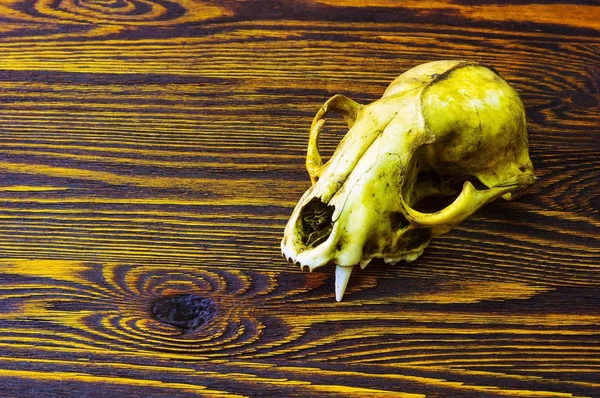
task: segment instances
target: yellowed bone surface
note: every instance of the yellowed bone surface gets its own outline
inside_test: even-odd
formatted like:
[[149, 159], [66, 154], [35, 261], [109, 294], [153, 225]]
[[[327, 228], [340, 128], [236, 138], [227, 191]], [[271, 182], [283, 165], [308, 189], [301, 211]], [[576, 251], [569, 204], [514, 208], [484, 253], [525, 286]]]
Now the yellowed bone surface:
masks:
[[[458, 61], [435, 61], [418, 66], [401, 75], [390, 84], [381, 99], [363, 106], [342, 95], [337, 95], [328, 100], [317, 114], [311, 126], [306, 164], [313, 185], [300, 199], [286, 227], [281, 245], [285, 258], [311, 270], [330, 263], [337, 264], [336, 299], [341, 300], [353, 266], [358, 264], [364, 269], [373, 258], [383, 258], [386, 262], [415, 261], [434, 237], [446, 233], [481, 207], [499, 197], [511, 200], [536, 181], [528, 152], [528, 143], [524, 107], [518, 93], [494, 70], [472, 62]], [[340, 112], [348, 122], [349, 130], [330, 159], [324, 165], [318, 150], [319, 133], [330, 110]], [[426, 197], [454, 195], [455, 199], [443, 209], [431, 212], [418, 211], [415, 206]]]

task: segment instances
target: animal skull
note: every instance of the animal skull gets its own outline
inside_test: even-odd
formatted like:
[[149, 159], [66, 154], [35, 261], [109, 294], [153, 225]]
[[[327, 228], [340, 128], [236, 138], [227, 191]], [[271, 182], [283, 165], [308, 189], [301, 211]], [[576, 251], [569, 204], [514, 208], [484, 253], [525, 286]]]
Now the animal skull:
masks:
[[[518, 94], [495, 70], [471, 62], [457, 61], [437, 61], [418, 66], [406, 72], [393, 81], [379, 101], [363, 106], [342, 95], [336, 95], [327, 101], [314, 118], [310, 132], [306, 166], [313, 184], [300, 199], [286, 227], [281, 246], [284, 257], [312, 270], [329, 263], [336, 263], [336, 300], [341, 301], [353, 266], [359, 264], [364, 269], [373, 258], [383, 258], [385, 262], [394, 264], [401, 260], [412, 261], [420, 256], [432, 238], [446, 233], [483, 206], [501, 196], [508, 200], [513, 199], [536, 181], [528, 152], [528, 143], [524, 107]], [[348, 124], [349, 130], [330, 159], [323, 165], [318, 146], [319, 133], [330, 110], [341, 112]], [[442, 210], [428, 213], [415, 210], [415, 205], [425, 197], [457, 194], [461, 183], [462, 189], [454, 201]]]

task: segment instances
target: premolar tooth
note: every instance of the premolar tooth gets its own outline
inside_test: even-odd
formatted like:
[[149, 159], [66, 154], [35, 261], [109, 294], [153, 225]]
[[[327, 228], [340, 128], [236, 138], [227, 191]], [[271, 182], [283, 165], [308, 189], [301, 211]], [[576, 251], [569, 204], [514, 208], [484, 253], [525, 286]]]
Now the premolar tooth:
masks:
[[422, 251], [418, 251], [420, 252], [415, 252], [407, 253], [405, 259], [405, 261], [410, 262], [412, 262], [418, 258], [422, 253]]
[[384, 258], [384, 262], [387, 264], [394, 265], [398, 263], [400, 261], [405, 259], [405, 257], [406, 256], [402, 255], [397, 257], [392, 257]]
[[335, 289], [336, 297], [336, 301], [341, 301], [345, 292], [353, 267], [351, 266], [343, 266], [337, 265], [336, 268]]
[[371, 261], [372, 259], [370, 258], [366, 260], [360, 262], [360, 268], [364, 270]]

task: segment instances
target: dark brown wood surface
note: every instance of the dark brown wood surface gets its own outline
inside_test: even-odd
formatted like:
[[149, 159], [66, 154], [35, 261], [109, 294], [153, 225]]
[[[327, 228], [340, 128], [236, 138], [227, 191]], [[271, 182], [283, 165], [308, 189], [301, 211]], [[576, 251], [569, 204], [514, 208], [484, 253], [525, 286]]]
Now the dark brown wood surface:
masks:
[[[105, 0], [8, 0], [0, 2], [0, 397], [237, 396], [594, 397], [600, 397], [600, 145], [599, 117], [600, 63], [600, 7], [597, 2], [462, 1], [306, 0], [287, 1]], [[343, 302], [335, 303], [332, 266], [308, 274], [281, 259], [279, 242], [293, 206], [310, 183], [303, 166], [309, 127], [316, 110], [331, 96], [340, 92], [363, 104], [377, 99], [396, 76], [417, 64], [438, 59], [469, 59], [493, 66], [519, 90], [527, 109], [531, 155], [540, 183], [514, 202], [496, 201], [445, 236], [436, 239], [416, 263], [391, 266], [376, 261], [363, 271], [355, 270]], [[202, 327], [186, 332], [155, 319], [151, 310], [160, 299], [191, 293], [213, 301], [215, 311]], [[323, 136], [324, 151], [331, 154], [342, 133]]]

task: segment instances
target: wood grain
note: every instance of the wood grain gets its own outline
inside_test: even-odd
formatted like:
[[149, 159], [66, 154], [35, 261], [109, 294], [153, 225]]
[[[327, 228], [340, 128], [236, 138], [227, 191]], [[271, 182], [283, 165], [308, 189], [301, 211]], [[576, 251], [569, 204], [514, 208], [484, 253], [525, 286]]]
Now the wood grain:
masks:
[[[0, 4], [0, 386], [0, 396], [36, 397], [73, 396], [238, 396], [591, 397], [600, 395], [600, 160], [599, 121], [600, 7], [595, 2], [463, 1], [296, 1], [87, 0], [83, 1], [9, 0]], [[531, 155], [540, 183], [516, 201], [492, 203], [446, 236], [438, 238], [414, 264], [391, 266], [378, 262], [353, 275], [343, 303], [334, 302], [332, 268], [305, 273], [282, 260], [278, 243], [293, 206], [310, 183], [303, 166], [310, 122], [324, 101], [340, 92], [363, 104], [377, 99], [396, 76], [415, 65], [435, 59], [469, 59], [493, 66], [519, 90], [527, 109]], [[191, 293], [213, 300], [218, 312], [205, 326], [187, 332], [154, 319], [151, 309], [157, 299]], [[322, 140], [323, 152], [332, 153], [344, 130], [332, 122]]]

